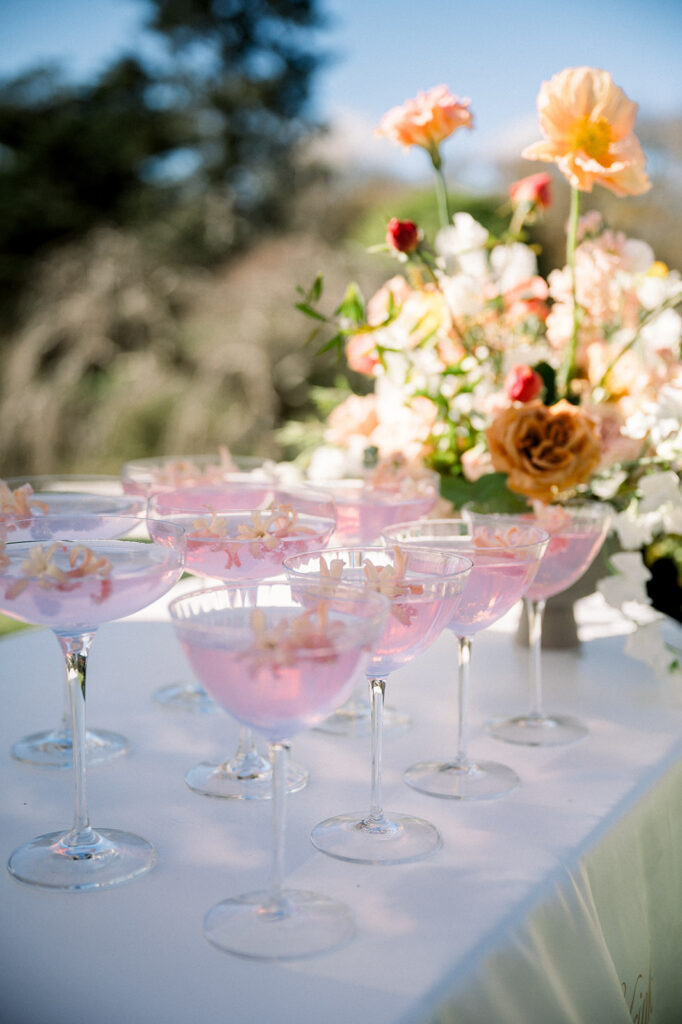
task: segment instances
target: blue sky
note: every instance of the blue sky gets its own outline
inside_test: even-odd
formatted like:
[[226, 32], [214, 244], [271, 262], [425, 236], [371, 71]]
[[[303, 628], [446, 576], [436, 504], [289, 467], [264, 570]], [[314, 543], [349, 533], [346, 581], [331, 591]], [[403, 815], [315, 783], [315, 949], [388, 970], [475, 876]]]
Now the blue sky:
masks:
[[[315, 44], [334, 57], [318, 77], [315, 101], [317, 114], [338, 124], [337, 152], [361, 163], [391, 163], [409, 175], [423, 170], [423, 153], [406, 154], [371, 133], [384, 111], [422, 90], [443, 82], [458, 96], [470, 98], [475, 120], [475, 131], [457, 133], [445, 154], [470, 165], [469, 171], [500, 151], [513, 152], [537, 137], [535, 103], [540, 83], [565, 67], [586, 64], [608, 69], [630, 98], [638, 102], [642, 114], [682, 114], [682, 23], [679, 0], [515, 0], [471, 0], [466, 5], [455, 0], [319, 0], [320, 9], [329, 15], [329, 28], [316, 34]], [[98, 70], [125, 47], [136, 49], [146, 44], [142, 29], [146, 8], [140, 0], [0, 0], [0, 76], [10, 76], [43, 59], [59, 60], [69, 75], [77, 79]]]

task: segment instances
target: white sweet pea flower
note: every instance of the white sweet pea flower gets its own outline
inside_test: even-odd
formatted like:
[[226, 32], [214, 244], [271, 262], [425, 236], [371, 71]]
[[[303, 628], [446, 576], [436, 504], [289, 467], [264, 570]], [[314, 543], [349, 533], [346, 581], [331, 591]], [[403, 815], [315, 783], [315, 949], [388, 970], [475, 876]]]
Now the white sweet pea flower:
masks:
[[651, 574], [644, 564], [641, 555], [635, 552], [620, 552], [613, 555], [610, 560], [615, 572], [597, 583], [597, 589], [611, 606], [621, 608], [626, 604], [633, 602], [648, 607], [649, 599], [646, 589], [646, 582], [651, 578]]
[[527, 281], [537, 274], [537, 259], [532, 249], [522, 243], [517, 242], [506, 245], [497, 245], [490, 254], [490, 265], [495, 276], [500, 293], [504, 293]]
[[442, 279], [441, 288], [450, 312], [456, 318], [472, 317], [478, 314], [482, 308], [480, 279], [463, 274], [459, 274], [455, 276]]
[[662, 636], [660, 628], [661, 620], [656, 620], [638, 627], [633, 633], [628, 635], [625, 645], [625, 652], [630, 656], [651, 666], [659, 679], [669, 678], [673, 660]]
[[657, 511], [645, 514], [638, 514], [637, 503], [633, 502], [622, 512], [615, 515], [613, 519], [613, 527], [618, 537], [621, 546], [627, 550], [636, 550], [651, 542], [656, 534], [660, 532], [661, 518]]
[[677, 356], [679, 352], [680, 344], [682, 337], [682, 318], [676, 310], [670, 308], [664, 310], [641, 328], [640, 337], [646, 350], [655, 353], [663, 351], [668, 351]]
[[438, 233], [435, 240], [436, 253], [444, 260], [447, 274], [464, 273], [484, 281], [488, 276], [488, 264], [485, 246], [489, 235], [488, 231], [469, 214], [461, 212], [453, 216], [453, 226], [442, 229]]
[[682, 280], [678, 271], [672, 271], [663, 276], [659, 276], [651, 274], [645, 275], [638, 283], [636, 291], [638, 299], [645, 310], [654, 310], [660, 307], [665, 303], [674, 300], [676, 296], [682, 295]]
[[659, 510], [664, 505], [669, 503], [676, 504], [682, 504], [682, 496], [680, 492], [680, 481], [676, 473], [668, 471], [646, 474], [639, 482], [639, 489], [641, 497], [639, 503], [639, 511], [643, 513]]
[[628, 474], [622, 470], [618, 470], [601, 477], [593, 478], [590, 485], [593, 492], [600, 500], [608, 501], [614, 497], [620, 487], [627, 479]]

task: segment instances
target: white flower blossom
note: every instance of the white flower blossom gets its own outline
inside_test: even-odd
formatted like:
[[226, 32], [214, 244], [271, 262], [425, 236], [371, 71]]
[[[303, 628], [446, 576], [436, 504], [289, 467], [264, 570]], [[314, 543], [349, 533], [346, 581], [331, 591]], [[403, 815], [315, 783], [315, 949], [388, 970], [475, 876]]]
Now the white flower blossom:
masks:
[[611, 606], [621, 608], [627, 603], [633, 602], [644, 606], [648, 605], [649, 600], [646, 588], [646, 582], [651, 578], [651, 574], [644, 564], [640, 554], [633, 552], [620, 552], [613, 555], [610, 561], [615, 572], [597, 583], [597, 589]]
[[635, 631], [628, 635], [625, 645], [625, 652], [630, 656], [651, 666], [659, 679], [664, 679], [669, 677], [671, 670], [673, 659], [661, 633], [661, 620], [659, 619], [640, 626]]

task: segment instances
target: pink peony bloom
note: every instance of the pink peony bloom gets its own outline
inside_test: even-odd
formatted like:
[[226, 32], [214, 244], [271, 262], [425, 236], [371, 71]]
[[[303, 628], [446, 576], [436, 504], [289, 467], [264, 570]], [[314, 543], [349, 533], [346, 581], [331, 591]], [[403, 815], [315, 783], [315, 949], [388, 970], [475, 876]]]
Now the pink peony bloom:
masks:
[[402, 253], [411, 253], [417, 248], [419, 241], [419, 234], [418, 229], [415, 223], [409, 220], [400, 220], [392, 217], [387, 226], [386, 237], [387, 244], [392, 248]]
[[650, 183], [645, 171], [645, 157], [633, 131], [637, 107], [613, 81], [609, 72], [588, 67], [568, 68], [542, 84], [537, 102], [540, 127], [545, 139], [528, 147], [522, 153], [523, 158], [555, 163], [573, 187], [581, 191], [591, 192], [595, 184], [600, 184], [619, 196], [642, 194], [650, 189]]
[[470, 99], [460, 99], [449, 92], [445, 85], [441, 85], [424, 92], [419, 92], [416, 98], [408, 100], [401, 106], [394, 107], [385, 114], [376, 130], [376, 134], [384, 136], [405, 147], [417, 145], [434, 154], [442, 141], [462, 127], [472, 128], [473, 117], [469, 109]]
[[545, 209], [551, 205], [552, 197], [551, 192], [552, 176], [546, 172], [539, 173], [525, 177], [509, 185], [509, 194], [511, 202], [515, 206], [521, 203], [529, 203]]

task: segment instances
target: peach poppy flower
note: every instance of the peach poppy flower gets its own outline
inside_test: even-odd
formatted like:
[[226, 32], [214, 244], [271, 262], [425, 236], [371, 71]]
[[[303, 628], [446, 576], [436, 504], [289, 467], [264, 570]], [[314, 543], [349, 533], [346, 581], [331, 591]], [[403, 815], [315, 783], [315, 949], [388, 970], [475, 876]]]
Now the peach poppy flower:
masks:
[[473, 118], [468, 108], [471, 101], [467, 99], [461, 99], [450, 93], [445, 85], [439, 85], [425, 92], [419, 92], [415, 98], [406, 101], [403, 105], [392, 108], [383, 117], [376, 131], [377, 135], [384, 136], [405, 147], [417, 145], [432, 153], [436, 153], [441, 142], [462, 127], [472, 128]]
[[581, 191], [591, 192], [594, 184], [600, 184], [619, 196], [643, 194], [651, 187], [645, 171], [645, 158], [633, 129], [638, 108], [614, 82], [607, 71], [587, 67], [567, 68], [542, 84], [537, 102], [540, 127], [545, 139], [522, 150], [523, 158], [555, 163], [573, 187]]

